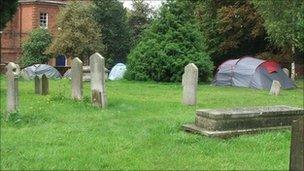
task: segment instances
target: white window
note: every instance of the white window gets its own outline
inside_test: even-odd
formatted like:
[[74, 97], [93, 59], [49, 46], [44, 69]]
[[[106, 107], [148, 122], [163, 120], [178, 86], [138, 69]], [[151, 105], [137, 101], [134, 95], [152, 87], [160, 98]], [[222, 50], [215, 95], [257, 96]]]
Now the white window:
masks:
[[48, 14], [46, 13], [40, 13], [39, 24], [40, 27], [43, 28], [47, 28], [48, 26]]

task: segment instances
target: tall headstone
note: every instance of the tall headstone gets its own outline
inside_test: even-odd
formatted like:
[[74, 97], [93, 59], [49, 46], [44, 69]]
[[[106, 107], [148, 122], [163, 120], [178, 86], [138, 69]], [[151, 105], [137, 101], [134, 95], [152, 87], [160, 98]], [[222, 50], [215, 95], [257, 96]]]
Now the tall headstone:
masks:
[[7, 110], [8, 114], [11, 113], [16, 112], [19, 104], [18, 83], [18, 79], [20, 71], [19, 65], [16, 64], [10, 61], [6, 67], [7, 69], [6, 75], [7, 83]]
[[42, 86], [41, 79], [40, 80], [39, 76], [36, 75], [34, 79], [35, 87], [35, 94], [41, 94], [42, 90]]
[[72, 98], [76, 100], [82, 100], [83, 96], [83, 62], [78, 58], [74, 58], [72, 62], [71, 71], [72, 90]]
[[183, 76], [182, 77], [183, 95], [182, 103], [188, 105], [196, 105], [197, 101], [197, 95], [198, 77], [198, 69], [195, 64], [191, 63], [185, 67]]
[[49, 92], [49, 83], [48, 79], [44, 73], [41, 78], [41, 85], [42, 83], [41, 90], [41, 94], [43, 95], [47, 95]]
[[288, 69], [286, 68], [281, 69], [283, 70], [285, 74], [289, 77], [289, 73], [290, 74]]
[[291, 138], [290, 160], [290, 170], [293, 171], [303, 171], [304, 169], [304, 117], [301, 118], [293, 123], [292, 127]]
[[273, 80], [273, 82], [271, 86], [271, 88], [269, 94], [277, 96], [280, 94], [280, 90], [281, 86], [280, 82], [276, 80]]
[[91, 83], [92, 99], [92, 103], [95, 107], [96, 106], [104, 108], [107, 106], [107, 99], [105, 87], [105, 59], [98, 53], [96, 53], [90, 56], [90, 63]]

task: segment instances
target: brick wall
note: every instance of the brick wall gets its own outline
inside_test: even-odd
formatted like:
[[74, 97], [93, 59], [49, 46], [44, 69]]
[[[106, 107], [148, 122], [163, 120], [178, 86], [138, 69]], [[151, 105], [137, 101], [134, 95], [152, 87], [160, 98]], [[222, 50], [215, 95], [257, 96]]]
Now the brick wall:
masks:
[[[8, 24], [7, 22], [7, 27], [3, 31], [1, 39], [1, 63], [7, 63], [12, 61], [14, 62], [18, 62], [18, 60], [21, 55], [21, 43], [26, 39], [29, 32], [34, 29], [39, 27], [39, 20], [41, 12], [48, 13], [48, 28], [53, 35], [55, 35], [57, 30], [56, 21], [56, 17], [59, 12], [60, 8], [64, 5], [62, 4], [46, 2], [37, 2], [33, 1], [21, 2], [20, 0], [19, 6], [12, 20]], [[59, 3], [65, 0], [58, 0]]]

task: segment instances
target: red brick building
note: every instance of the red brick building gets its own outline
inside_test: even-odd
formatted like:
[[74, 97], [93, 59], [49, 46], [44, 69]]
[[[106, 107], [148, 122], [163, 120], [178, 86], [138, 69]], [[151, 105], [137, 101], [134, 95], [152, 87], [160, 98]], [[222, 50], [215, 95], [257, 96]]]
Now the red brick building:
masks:
[[[7, 23], [6, 27], [3, 31], [1, 38], [1, 64], [5, 64], [9, 62], [17, 62], [21, 52], [21, 42], [25, 39], [29, 32], [38, 27], [49, 29], [52, 34], [55, 35], [58, 29], [56, 25], [56, 18], [59, 11], [61, 7], [65, 5], [67, 0], [19, 0], [19, 5], [15, 15], [9, 23]], [[55, 60], [51, 64], [56, 65]]]

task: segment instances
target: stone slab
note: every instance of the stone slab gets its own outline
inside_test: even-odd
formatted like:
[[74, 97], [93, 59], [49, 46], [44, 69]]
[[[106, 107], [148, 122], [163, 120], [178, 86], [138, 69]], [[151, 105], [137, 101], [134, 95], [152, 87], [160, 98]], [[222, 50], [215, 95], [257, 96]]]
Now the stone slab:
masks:
[[290, 126], [294, 120], [296, 120], [303, 116], [304, 116], [304, 110], [301, 108], [300, 108], [281, 105], [277, 106], [255, 107], [242, 108], [228, 109], [203, 109], [197, 110], [194, 124], [187, 124], [183, 126], [184, 130], [197, 133], [208, 136], [217, 136], [222, 137], [222, 133], [224, 137], [231, 135], [255, 132], [266, 130], [271, 130], [285, 128]]
[[284, 116], [291, 115], [289, 116], [297, 115], [304, 112], [302, 108], [293, 107], [282, 105], [277, 105], [275, 106], [255, 107], [240, 108], [228, 109], [201, 109], [197, 110], [197, 115], [204, 117], [212, 118], [217, 119], [238, 118], [244, 118], [262, 116]]
[[253, 134], [268, 131], [281, 130], [286, 129], [290, 129], [290, 126], [271, 127], [262, 128], [248, 129], [236, 130], [218, 131], [213, 131], [207, 130], [197, 126], [194, 124], [185, 124], [181, 127], [184, 131], [203, 135], [203, 136], [221, 138], [229, 138], [245, 134]]

